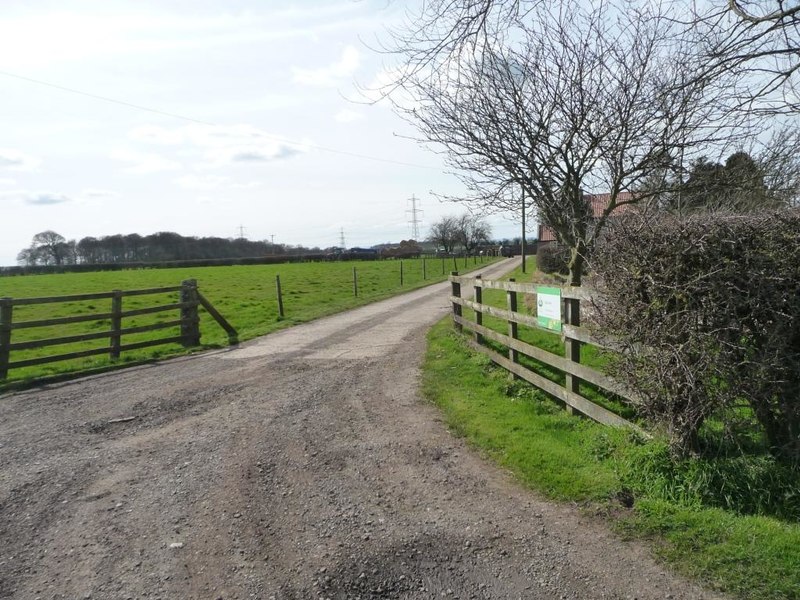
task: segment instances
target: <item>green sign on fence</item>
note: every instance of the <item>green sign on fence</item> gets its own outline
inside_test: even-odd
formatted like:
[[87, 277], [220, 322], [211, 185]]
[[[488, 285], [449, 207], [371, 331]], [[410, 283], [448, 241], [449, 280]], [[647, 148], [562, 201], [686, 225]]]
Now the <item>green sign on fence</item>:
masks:
[[538, 324], [544, 328], [555, 331], [560, 332], [562, 328], [561, 307], [561, 292], [560, 288], [537, 286], [536, 290], [537, 294], [537, 314]]

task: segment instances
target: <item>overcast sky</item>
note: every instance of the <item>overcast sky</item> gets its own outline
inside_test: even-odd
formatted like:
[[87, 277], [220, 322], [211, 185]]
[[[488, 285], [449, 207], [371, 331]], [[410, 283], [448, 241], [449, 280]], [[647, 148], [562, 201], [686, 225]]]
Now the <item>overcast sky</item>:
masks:
[[[0, 110], [3, 122], [0, 149], [0, 264], [15, 264], [17, 254], [38, 231], [53, 229], [69, 239], [124, 233], [178, 232], [184, 235], [236, 237], [241, 226], [248, 239], [323, 246], [337, 245], [343, 229], [347, 246], [364, 246], [411, 237], [408, 199], [414, 195], [421, 200], [423, 237], [437, 217], [463, 212], [462, 206], [439, 203], [430, 193], [458, 194], [462, 188], [455, 177], [445, 172], [441, 157], [402, 137], [414, 131], [386, 106], [358, 103], [357, 84], [368, 88], [385, 76], [386, 58], [368, 49], [391, 25], [402, 22], [407, 3], [365, 0], [250, 1], [246, 0], [70, 1], [4, 0], [0, 9]], [[518, 236], [518, 226], [506, 218], [491, 217], [495, 237]]]

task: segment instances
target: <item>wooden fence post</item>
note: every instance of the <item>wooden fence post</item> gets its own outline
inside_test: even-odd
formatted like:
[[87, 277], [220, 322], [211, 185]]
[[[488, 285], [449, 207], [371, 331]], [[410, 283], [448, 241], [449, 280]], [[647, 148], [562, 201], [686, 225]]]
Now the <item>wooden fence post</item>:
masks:
[[442, 256], [441, 263], [442, 270], [441, 274], [444, 275], [445, 273], [445, 258], [443, 257]]
[[[474, 290], [474, 299], [477, 304], [482, 304], [482, 278], [481, 274], [477, 274], [475, 279]], [[483, 314], [482, 311], [476, 309], [475, 311], [476, 325], [482, 325], [483, 321], [482, 318]], [[479, 344], [481, 344], [483, 340], [483, 336], [479, 333], [475, 331], [475, 341]]]
[[197, 291], [197, 283], [196, 279], [187, 279], [182, 282], [182, 288], [180, 294], [181, 303], [185, 303], [188, 305], [181, 309], [181, 334], [184, 347], [192, 347], [200, 345], [200, 329], [198, 308], [199, 302]]
[[[580, 326], [580, 300], [573, 298], [564, 298], [564, 319], [565, 323], [576, 327]], [[581, 363], [581, 343], [577, 340], [573, 340], [567, 337], [565, 340], [565, 357], [572, 362]], [[568, 392], [579, 393], [580, 378], [567, 373], [565, 385]], [[573, 409], [568, 403], [566, 407], [570, 414], [574, 413]]]
[[457, 258], [454, 252], [453, 257], [453, 263], [454, 273], [457, 273], [457, 269], [458, 267], [457, 262]]
[[358, 287], [357, 274], [357, 270], [355, 266], [353, 266], [352, 271], [353, 283], [353, 287], [354, 297], [358, 297]]
[[404, 261], [400, 260], [400, 286], [402, 287], [404, 284], [404, 275], [403, 262]]
[[7, 378], [10, 359], [11, 328], [13, 317], [13, 307], [12, 298], [8, 297], [0, 298], [0, 379]]
[[283, 304], [280, 277], [279, 275], [276, 275], [276, 288], [278, 308], [278, 313], [280, 318], [284, 318], [284, 308]]
[[111, 328], [112, 332], [110, 338], [110, 350], [109, 348], [110, 358], [113, 360], [120, 358], [122, 319], [122, 290], [113, 290], [113, 295], [111, 301]]
[[[453, 280], [451, 283], [451, 294], [456, 298], [461, 298], [461, 284], [458, 282]], [[454, 301], [452, 304], [452, 311], [454, 316], [462, 316], [462, 306]], [[454, 322], [454, 326], [455, 330], [461, 332], [463, 328], [462, 324]], [[458, 271], [453, 271], [450, 276], [457, 277], [458, 275]]]
[[[507, 293], [507, 311], [516, 313], [518, 309], [518, 305], [517, 292], [510, 289]], [[515, 321], [509, 320], [508, 323], [508, 336], [515, 340], [518, 339], [518, 325]], [[518, 351], [510, 347], [508, 353], [509, 360], [515, 363], [519, 363]], [[509, 282], [515, 282], [515, 278], [510, 278]]]
[[422, 269], [423, 281], [427, 279], [426, 268], [426, 260], [423, 256], [422, 261]]

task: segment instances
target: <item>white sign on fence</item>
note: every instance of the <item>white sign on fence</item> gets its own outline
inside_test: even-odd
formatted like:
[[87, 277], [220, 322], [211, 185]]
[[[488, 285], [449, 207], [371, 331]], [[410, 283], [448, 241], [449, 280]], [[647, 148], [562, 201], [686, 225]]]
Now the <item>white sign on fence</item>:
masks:
[[537, 294], [537, 318], [540, 326], [551, 330], [560, 332], [562, 328], [561, 307], [561, 292], [560, 288], [537, 286], [536, 290]]

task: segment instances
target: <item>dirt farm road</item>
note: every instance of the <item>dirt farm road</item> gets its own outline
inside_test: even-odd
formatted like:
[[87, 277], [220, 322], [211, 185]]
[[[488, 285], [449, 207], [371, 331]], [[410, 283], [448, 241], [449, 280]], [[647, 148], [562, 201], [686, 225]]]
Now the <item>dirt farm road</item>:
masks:
[[438, 285], [248, 342], [235, 350], [207, 353], [0, 397], [0, 598], [137, 599], [475, 598], [480, 599], [708, 599], [721, 597], [665, 572], [640, 545], [623, 542], [575, 509], [543, 502], [449, 434], [436, 409], [419, 398], [417, 387], [426, 329], [447, 312], [448, 283]]

